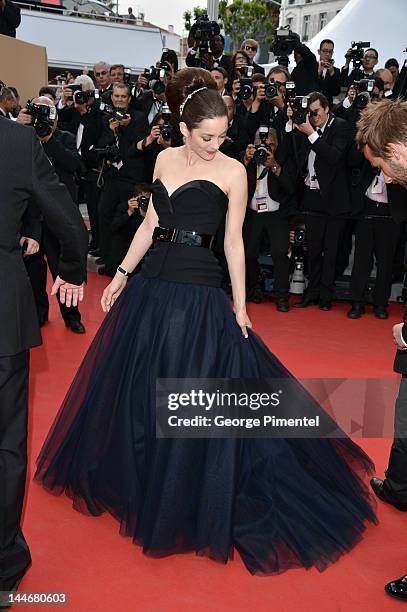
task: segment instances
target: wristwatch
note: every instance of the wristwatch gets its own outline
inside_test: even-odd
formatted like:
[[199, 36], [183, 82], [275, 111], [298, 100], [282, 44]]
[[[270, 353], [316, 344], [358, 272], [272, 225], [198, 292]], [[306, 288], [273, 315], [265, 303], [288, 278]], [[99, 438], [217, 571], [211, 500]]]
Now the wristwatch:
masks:
[[129, 272], [124, 269], [124, 268], [119, 265], [117, 268], [118, 273], [119, 272], [126, 277], [129, 276]]

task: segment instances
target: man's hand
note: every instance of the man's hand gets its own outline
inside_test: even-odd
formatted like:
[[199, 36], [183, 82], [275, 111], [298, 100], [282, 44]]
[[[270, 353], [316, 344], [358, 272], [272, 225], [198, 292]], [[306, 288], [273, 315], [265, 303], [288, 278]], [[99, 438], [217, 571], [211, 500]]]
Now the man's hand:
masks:
[[109, 120], [109, 128], [115, 133], [118, 128], [120, 124], [120, 121], [116, 120], [112, 118], [110, 119]]
[[24, 248], [23, 247], [25, 243], [27, 244], [27, 248], [23, 252], [23, 257], [27, 256], [32, 255], [38, 252], [40, 246], [38, 242], [34, 239], [28, 237], [22, 236], [19, 242], [21, 248]]
[[280, 109], [283, 109], [285, 105], [284, 98], [280, 93], [278, 95], [271, 98], [267, 98], [267, 100], [275, 106]]
[[137, 209], [139, 208], [139, 204], [137, 198], [135, 197], [128, 199], [128, 211], [127, 211], [129, 216], [132, 216]]
[[245, 155], [244, 158], [244, 164], [247, 166], [252, 161], [255, 151], [256, 150], [254, 145], [253, 144], [249, 144], [246, 149]]
[[131, 117], [129, 113], [125, 118], [119, 121], [119, 125], [122, 126], [127, 126], [129, 125], [131, 121]]
[[305, 123], [300, 124], [296, 124], [297, 129], [301, 132], [305, 134], [307, 136], [311, 135], [315, 131], [309, 120], [309, 114], [307, 114]]
[[73, 306], [77, 306], [79, 302], [83, 300], [84, 292], [84, 284], [76, 285], [66, 282], [58, 276], [57, 276], [51, 290], [51, 295], [56, 295], [59, 290], [60, 301], [68, 307]]
[[17, 117], [16, 122], [25, 125], [31, 125], [32, 121], [32, 116], [28, 113], [26, 108], [22, 108]]
[[205, 69], [210, 70], [212, 69], [214, 64], [214, 60], [212, 54], [210, 53], [204, 53], [201, 57], [201, 61], [202, 65]]
[[137, 81], [138, 88], [139, 87], [144, 89], [148, 89], [148, 79], [143, 75], [139, 75]]
[[393, 326], [393, 336], [394, 342], [397, 347], [398, 350], [402, 350], [403, 351], [407, 350], [407, 348], [403, 340], [402, 334], [402, 330], [404, 326], [404, 323], [400, 323]]
[[63, 86], [62, 91], [61, 101], [63, 105], [70, 106], [73, 104], [73, 93], [71, 89], [67, 86]]

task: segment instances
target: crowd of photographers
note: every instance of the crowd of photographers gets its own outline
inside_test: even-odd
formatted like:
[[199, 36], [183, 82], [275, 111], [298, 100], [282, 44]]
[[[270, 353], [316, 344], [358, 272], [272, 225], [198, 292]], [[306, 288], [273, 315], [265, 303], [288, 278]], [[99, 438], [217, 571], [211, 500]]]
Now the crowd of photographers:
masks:
[[[279, 64], [266, 73], [255, 61], [259, 44], [253, 39], [245, 40], [232, 58], [224, 54], [224, 40], [215, 21], [202, 23], [192, 31], [191, 46], [186, 59], [187, 66], [200, 66], [210, 71], [228, 108], [229, 130], [220, 151], [239, 160], [246, 167], [249, 193], [244, 229], [248, 299], [259, 304], [263, 299], [264, 277], [259, 266], [259, 253], [271, 254], [273, 285], [272, 295], [278, 311], [289, 311], [290, 275], [306, 271], [307, 287], [296, 307], [318, 304], [322, 310], [330, 310], [335, 297], [335, 280], [347, 269], [354, 240], [354, 260], [350, 283], [350, 318], [358, 318], [364, 314], [370, 275], [375, 260], [376, 280], [371, 298], [376, 318], [387, 319], [387, 306], [394, 277], [403, 277], [405, 192], [398, 185], [386, 184], [382, 174], [372, 167], [355, 146], [354, 137], [360, 111], [369, 103], [401, 94], [398, 62], [390, 58], [380, 70], [378, 52], [367, 43], [352, 43], [341, 71], [334, 64], [334, 41], [322, 40], [317, 58], [298, 36], [286, 30], [278, 31], [273, 50]], [[96, 63], [92, 77], [82, 74], [69, 83], [42, 87], [37, 96], [21, 108], [17, 90], [4, 86], [0, 94], [0, 114], [23, 124], [33, 125], [54, 168], [76, 202], [86, 202], [90, 224], [89, 254], [97, 259], [99, 273], [113, 276], [147, 210], [156, 155], [165, 148], [182, 145], [182, 137], [166, 103], [165, 86], [179, 68], [176, 52], [165, 49], [159, 62], [135, 78], [120, 64]], [[36, 209], [28, 207], [21, 244], [36, 298], [40, 323], [44, 325], [49, 314], [46, 290], [46, 262], [55, 277], [60, 246]], [[78, 308], [59, 305], [66, 325], [78, 334], [85, 331]], [[222, 236], [216, 242], [216, 253], [223, 263]], [[288, 73], [288, 56], [294, 51], [296, 67]], [[224, 286], [229, 285], [225, 266]]]

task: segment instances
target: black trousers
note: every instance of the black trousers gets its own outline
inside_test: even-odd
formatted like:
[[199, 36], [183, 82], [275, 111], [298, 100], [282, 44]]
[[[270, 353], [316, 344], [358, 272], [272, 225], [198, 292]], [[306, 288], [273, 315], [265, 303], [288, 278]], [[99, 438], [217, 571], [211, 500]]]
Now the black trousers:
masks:
[[[364, 302], [364, 295], [373, 263], [373, 254], [375, 255], [377, 267], [375, 287], [373, 293], [373, 302], [375, 306], [387, 306], [391, 291], [394, 255], [400, 232], [400, 226], [391, 219], [382, 219], [365, 219], [357, 221], [355, 228], [355, 244], [354, 263], [352, 271], [350, 288], [353, 301]], [[381, 205], [386, 207], [388, 213], [388, 205]]]
[[16, 581], [22, 577], [31, 561], [29, 549], [22, 532], [20, 526], [24, 497], [27, 466], [27, 441], [29, 351], [27, 350], [12, 356], [0, 357], [0, 590], [10, 590]]
[[243, 231], [244, 242], [245, 246], [246, 265], [247, 289], [248, 295], [253, 291], [258, 283], [259, 275], [259, 271], [258, 259], [263, 231], [267, 234], [269, 241], [269, 247], [273, 262], [274, 272], [274, 295], [278, 298], [284, 298], [288, 297], [289, 289], [289, 259], [288, 255], [289, 245], [289, 226], [288, 219], [281, 217], [279, 211], [258, 213], [248, 208], [246, 214]]
[[135, 184], [128, 182], [119, 180], [115, 176], [111, 175], [106, 177], [104, 186], [102, 190], [99, 205], [99, 247], [105, 260], [106, 268], [109, 270], [114, 268], [114, 255], [112, 252], [112, 237], [111, 224], [117, 207], [120, 203], [128, 200], [134, 193]]
[[[311, 299], [319, 299], [323, 301], [330, 301], [334, 298], [335, 292], [335, 284], [336, 264], [338, 248], [346, 223], [346, 219], [339, 217], [320, 214], [320, 215], [310, 213], [305, 215], [305, 221], [308, 249], [309, 282], [306, 293]], [[318, 191], [307, 190], [306, 196], [308, 200], [317, 199], [322, 199]]]
[[388, 466], [384, 483], [384, 487], [391, 497], [395, 498], [402, 503], [407, 503], [407, 375], [403, 375], [400, 382], [399, 394], [395, 406], [395, 430], [394, 439], [390, 453]]

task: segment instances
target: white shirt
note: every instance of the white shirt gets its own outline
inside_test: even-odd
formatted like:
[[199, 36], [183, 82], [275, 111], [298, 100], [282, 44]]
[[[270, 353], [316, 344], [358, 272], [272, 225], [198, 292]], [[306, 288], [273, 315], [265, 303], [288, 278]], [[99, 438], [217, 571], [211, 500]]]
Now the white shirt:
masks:
[[149, 124], [150, 126], [154, 118], [161, 109], [163, 103], [159, 100], [155, 98], [154, 97], [153, 102], [153, 103], [149, 112], [148, 119]]
[[[304, 182], [306, 186], [315, 189], [319, 189], [319, 184], [316, 176], [314, 164], [315, 164], [316, 155], [315, 151], [311, 149], [308, 158], [308, 172]], [[320, 136], [317, 130], [308, 136], [308, 141], [312, 144], [316, 142]], [[318, 128], [318, 130], [323, 133], [326, 127], [328, 120], [321, 128]], [[312, 177], [315, 177], [313, 180]]]
[[[249, 207], [256, 212], [260, 213], [267, 212], [273, 212], [278, 210], [280, 206], [280, 203], [274, 200], [269, 196], [268, 189], [268, 173], [266, 173], [264, 177], [256, 182], [256, 190], [250, 203]], [[260, 176], [265, 167], [260, 163], [257, 167], [258, 176]]]
[[371, 200], [378, 203], [384, 203], [388, 204], [387, 188], [384, 177], [382, 171], [380, 171], [380, 174], [376, 175], [368, 188], [364, 194]]

